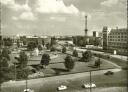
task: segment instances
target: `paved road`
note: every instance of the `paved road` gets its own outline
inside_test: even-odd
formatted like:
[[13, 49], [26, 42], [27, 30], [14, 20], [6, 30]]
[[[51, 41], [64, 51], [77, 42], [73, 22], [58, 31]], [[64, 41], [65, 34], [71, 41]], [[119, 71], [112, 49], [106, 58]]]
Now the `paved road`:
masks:
[[[109, 53], [106, 53], [98, 51], [90, 50], [94, 53], [103, 54], [111, 55], [109, 56], [114, 57], [122, 60], [127, 61], [127, 56], [117, 55], [113, 55]], [[81, 52], [88, 50], [86, 49], [82, 49], [78, 47], [76, 47], [76, 51], [77, 50]]]
[[[61, 78], [60, 76], [50, 77], [44, 78], [34, 79], [28, 80], [28, 86], [29, 88], [33, 88], [33, 89], [37, 91], [35, 92], [56, 92], [56, 88], [60, 85], [62, 84], [71, 86], [69, 88], [69, 90], [76, 88], [77, 90], [81, 89], [81, 85], [87, 81], [89, 77], [89, 72], [83, 72], [85, 73], [80, 73], [65, 75], [61, 75]], [[3, 83], [2, 88], [3, 91], [1, 92], [22, 92], [22, 91], [25, 87], [25, 81], [18, 81], [14, 82], [7, 82]], [[92, 72], [93, 77], [94, 76], [98, 76], [103, 75], [106, 71], [110, 70], [108, 71], [118, 72], [122, 70], [120, 69], [107, 69], [109, 70], [104, 70], [96, 71]], [[65, 91], [65, 92], [69, 92], [68, 91]], [[71, 92], [73, 91], [69, 91], [70, 92]]]

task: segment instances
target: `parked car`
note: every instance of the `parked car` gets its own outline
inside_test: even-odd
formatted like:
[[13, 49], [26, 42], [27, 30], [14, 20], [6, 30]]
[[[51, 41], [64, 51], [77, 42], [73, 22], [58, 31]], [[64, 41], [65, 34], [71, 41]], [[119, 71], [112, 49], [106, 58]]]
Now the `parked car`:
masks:
[[106, 71], [108, 72], [104, 73], [104, 75], [113, 75], [115, 73], [111, 71]]
[[22, 92], [34, 92], [34, 90], [30, 89], [24, 89], [24, 91]]
[[89, 83], [85, 84], [83, 84], [82, 87], [85, 88], [91, 88], [89, 87], [94, 88], [96, 87], [96, 84], [92, 83], [91, 84]]
[[59, 91], [66, 90], [67, 88], [67, 86], [63, 85], [60, 86], [56, 89]]

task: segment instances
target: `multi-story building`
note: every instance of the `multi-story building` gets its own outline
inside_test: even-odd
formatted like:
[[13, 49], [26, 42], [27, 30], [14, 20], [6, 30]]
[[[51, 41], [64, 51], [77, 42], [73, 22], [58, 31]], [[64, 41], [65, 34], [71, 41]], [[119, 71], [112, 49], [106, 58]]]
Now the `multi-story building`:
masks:
[[118, 29], [119, 28], [108, 30], [107, 26], [106, 28], [105, 26], [103, 29], [103, 49], [105, 50], [109, 50], [113, 51], [116, 50], [118, 54], [119, 53], [126, 53], [127, 51], [127, 37], [128, 39], [127, 29], [126, 28]]
[[0, 48], [2, 45], [2, 38], [1, 29], [0, 32]]
[[109, 27], [105, 26], [104, 25], [102, 33], [103, 39], [103, 50], [107, 50], [108, 48], [107, 49], [108, 45], [108, 37], [107, 39], [108, 35], [108, 31], [109, 33], [108, 28]]

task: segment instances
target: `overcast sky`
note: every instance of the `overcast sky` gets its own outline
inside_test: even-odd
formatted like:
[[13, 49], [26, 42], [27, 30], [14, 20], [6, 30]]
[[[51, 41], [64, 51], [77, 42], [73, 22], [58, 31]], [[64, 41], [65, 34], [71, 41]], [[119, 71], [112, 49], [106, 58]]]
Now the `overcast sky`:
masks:
[[120, 28], [126, 28], [127, 23], [126, 10], [126, 0], [1, 0], [2, 14], [2, 21], [1, 23], [2, 33], [7, 35], [20, 34], [25, 34], [30, 35], [28, 34], [41, 35], [84, 35], [85, 21], [84, 16], [88, 14], [88, 27], [89, 31], [88, 34], [91, 35], [93, 30], [94, 31], [102, 31], [103, 26], [107, 26], [111, 28], [116, 28], [117, 26]]

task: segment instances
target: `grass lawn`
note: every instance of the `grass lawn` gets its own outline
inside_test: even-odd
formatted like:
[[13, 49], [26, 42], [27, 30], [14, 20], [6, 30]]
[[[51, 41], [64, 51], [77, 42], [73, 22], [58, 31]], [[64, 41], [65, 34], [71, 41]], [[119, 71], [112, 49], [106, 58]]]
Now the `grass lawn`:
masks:
[[[93, 70], [97, 70], [100, 68], [93, 68], [88, 66], [90, 65], [94, 65], [95, 59], [97, 58], [93, 58], [92, 61], [88, 62], [80, 62], [76, 61], [75, 64], [74, 69], [69, 72], [70, 71], [67, 71], [65, 67], [63, 61], [64, 63], [64, 59], [62, 59], [66, 56], [63, 55], [58, 58], [51, 60], [51, 62], [55, 62], [59, 61], [57, 62], [61, 61], [63, 63], [55, 63], [48, 65], [49, 66], [45, 69], [42, 69], [42, 70], [46, 77], [48, 74], [48, 76], [52, 75], [51, 76], [56, 74], [56, 73], [60, 74], [64, 74], [75, 73], [88, 71]], [[104, 62], [104, 60], [102, 60], [102, 65], [101, 63], [100, 69], [101, 69], [116, 68], [117, 68], [117, 67], [107, 62]]]
[[[67, 54], [65, 54], [58, 52], [48, 52], [46, 53], [50, 54], [51, 59], [50, 63], [46, 69], [42, 69], [41, 71], [43, 72], [45, 77], [50, 76], [55, 76], [57, 74], [67, 74], [74, 73], [83, 72], [91, 70], [95, 70], [99, 69], [99, 68], [93, 68], [88, 66], [93, 65], [94, 65], [96, 59], [98, 58], [94, 57], [93, 58], [90, 62], [80, 62], [79, 63], [78, 58], [74, 57], [72, 58], [76, 61], [75, 64], [74, 69], [69, 72], [70, 71], [67, 71], [64, 65], [64, 61], [66, 60], [64, 60]], [[41, 56], [41, 55], [37, 56], [34, 56], [30, 58], [29, 57], [28, 65], [33, 65], [33, 64], [37, 65], [40, 64]], [[110, 63], [103, 61], [105, 60], [100, 60], [102, 61], [102, 63], [100, 67], [100, 69], [116, 68], [118, 68]], [[54, 56], [58, 55], [57, 56], [57, 57]], [[14, 59], [11, 60], [14, 61]], [[13, 55], [12, 57], [14, 57]]]

